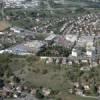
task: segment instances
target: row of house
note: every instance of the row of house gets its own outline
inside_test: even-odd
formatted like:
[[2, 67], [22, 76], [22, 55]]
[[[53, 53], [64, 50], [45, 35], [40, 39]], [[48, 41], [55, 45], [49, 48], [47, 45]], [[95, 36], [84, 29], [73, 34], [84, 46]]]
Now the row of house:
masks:
[[[88, 97], [88, 96], [91, 92], [91, 85], [86, 83], [81, 83], [81, 84], [78, 82], [74, 82], [73, 84], [73, 88], [69, 89], [69, 92], [72, 94], [81, 95], [79, 96], [84, 96]], [[94, 89], [95, 87], [95, 93], [96, 91], [97, 95], [100, 95], [100, 84], [95, 85], [97, 84], [95, 84]], [[94, 98], [97, 98], [95, 95]], [[92, 97], [92, 96], [91, 95], [91, 97]]]
[[90, 65], [90, 67], [93, 67], [94, 65], [94, 67], [98, 65], [99, 63], [100, 65], [100, 60], [98, 59], [96, 59], [94, 60], [87, 57], [77, 57], [79, 58], [71, 57], [44, 57], [46, 56], [42, 57], [44, 56], [40, 57], [41, 60], [45, 60], [46, 65], [47, 64], [51, 64], [49, 63], [54, 64], [58, 64], [67, 65], [80, 64], [85, 66], [86, 65]]
[[[0, 79], [0, 100], [9, 100], [7, 99], [16, 100], [14, 99], [19, 100], [38, 100], [38, 98], [36, 98], [37, 91], [40, 90], [40, 88], [33, 88], [32, 86], [28, 86], [24, 84], [18, 83], [12, 80], [13, 81], [5, 82], [4, 80]], [[44, 97], [48, 97], [51, 93], [52, 92], [51, 89], [43, 87], [44, 88], [41, 88], [41, 93]]]

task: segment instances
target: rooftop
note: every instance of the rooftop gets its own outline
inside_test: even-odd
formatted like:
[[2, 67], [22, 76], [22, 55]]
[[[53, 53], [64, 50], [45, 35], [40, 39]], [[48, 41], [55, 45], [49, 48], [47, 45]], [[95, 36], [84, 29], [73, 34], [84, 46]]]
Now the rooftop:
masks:
[[48, 41], [52, 40], [57, 36], [55, 34], [51, 34], [44, 40]]
[[77, 39], [77, 35], [75, 35], [67, 34], [66, 36], [66, 40], [73, 42], [75, 42]]
[[29, 36], [30, 35], [35, 38], [35, 33], [32, 31], [28, 30], [18, 27], [14, 26], [16, 27], [12, 27], [11, 26], [10, 31], [12, 31], [18, 35], [23, 36]]
[[24, 43], [16, 45], [16, 46], [9, 48], [3, 51], [15, 54], [24, 54], [37, 53], [40, 51], [41, 51], [42, 47], [46, 46], [45, 45], [45, 42], [36, 40], [33, 41]]

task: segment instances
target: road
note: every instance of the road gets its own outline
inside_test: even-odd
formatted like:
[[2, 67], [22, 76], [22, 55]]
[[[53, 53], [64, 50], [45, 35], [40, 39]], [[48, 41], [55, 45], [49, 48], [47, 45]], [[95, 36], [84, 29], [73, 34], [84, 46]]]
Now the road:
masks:
[[3, 99], [6, 100], [40, 100], [38, 99], [32, 95], [31, 94], [27, 94], [25, 97], [12, 99]]

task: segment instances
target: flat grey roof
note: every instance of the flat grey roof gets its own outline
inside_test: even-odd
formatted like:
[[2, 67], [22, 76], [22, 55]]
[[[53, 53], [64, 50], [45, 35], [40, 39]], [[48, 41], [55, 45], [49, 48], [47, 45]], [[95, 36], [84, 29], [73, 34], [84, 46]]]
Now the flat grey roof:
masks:
[[15, 54], [20, 53], [36, 53], [40, 51], [42, 47], [46, 46], [45, 45], [45, 42], [36, 40], [33, 41], [24, 43], [22, 43], [17, 45], [9, 48], [5, 50], [11, 51], [13, 53], [17, 53]]

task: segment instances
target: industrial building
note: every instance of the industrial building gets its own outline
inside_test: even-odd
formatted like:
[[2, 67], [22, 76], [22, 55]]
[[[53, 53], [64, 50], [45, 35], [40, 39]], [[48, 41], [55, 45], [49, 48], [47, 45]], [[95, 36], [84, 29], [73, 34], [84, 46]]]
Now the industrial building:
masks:
[[5, 53], [5, 52], [14, 54], [19, 55], [34, 55], [41, 51], [45, 48], [46, 44], [46, 43], [42, 41], [34, 40], [34, 41], [22, 43], [12, 47], [8, 48], [4, 50], [1, 50], [0, 53]]

